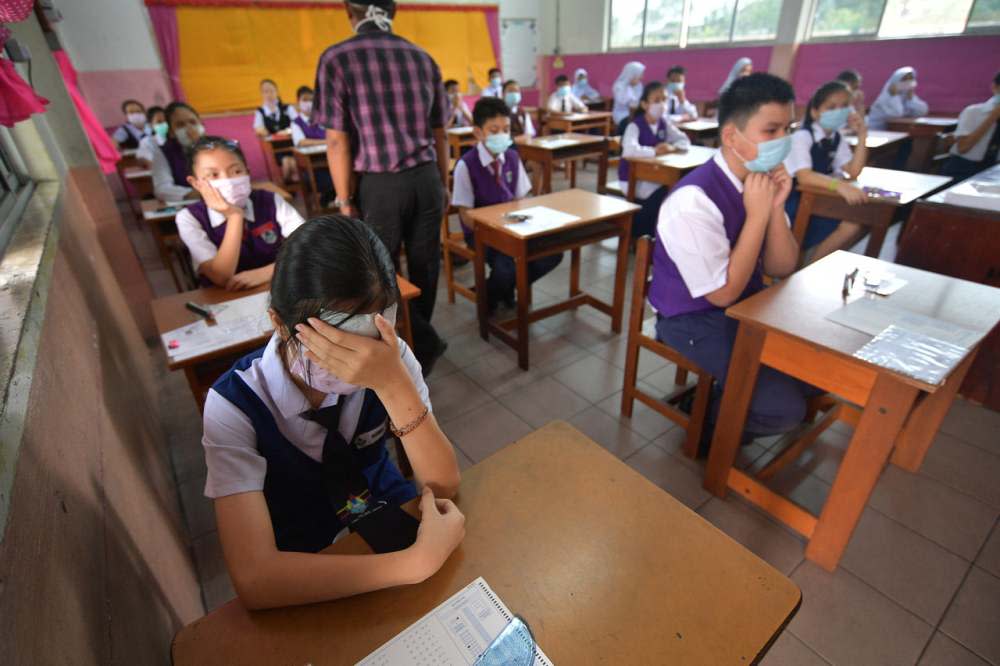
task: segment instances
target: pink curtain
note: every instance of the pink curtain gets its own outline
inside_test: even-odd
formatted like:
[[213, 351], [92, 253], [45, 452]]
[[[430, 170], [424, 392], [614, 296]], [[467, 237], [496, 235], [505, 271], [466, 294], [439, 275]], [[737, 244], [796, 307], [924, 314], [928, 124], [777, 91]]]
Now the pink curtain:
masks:
[[[0, 57], [0, 125], [11, 127], [16, 123], [26, 119], [35, 113], [43, 113], [48, 100], [36, 94], [34, 90], [21, 77], [10, 60], [6, 58]], [[0, 24], [0, 52], [2, 52], [4, 45], [11, 32]]]
[[108, 135], [89, 106], [78, 87], [76, 71], [68, 57], [64, 51], [53, 51], [53, 55], [58, 65], [68, 92], [76, 108], [78, 115], [92, 145], [101, 168], [104, 173], [114, 173], [120, 156], [114, 143]]
[[496, 58], [497, 66], [502, 69], [502, 59], [498, 13], [498, 8], [494, 7], [483, 10], [485, 15], [493, 49]]
[[175, 8], [172, 6], [148, 5], [147, 9], [149, 13], [165, 70], [166, 71], [174, 100], [184, 101], [185, 98], [179, 75], [180, 61], [178, 30]]

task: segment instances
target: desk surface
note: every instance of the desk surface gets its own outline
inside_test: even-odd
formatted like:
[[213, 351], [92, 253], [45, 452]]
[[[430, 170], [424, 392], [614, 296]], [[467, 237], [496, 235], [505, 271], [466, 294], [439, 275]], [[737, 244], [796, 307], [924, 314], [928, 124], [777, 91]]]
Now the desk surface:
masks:
[[124, 175], [126, 179], [131, 180], [146, 178], [151, 178], [152, 172], [150, 168], [136, 167], [131, 167], [124, 170]]
[[677, 124], [678, 129], [684, 131], [703, 132], [716, 130], [720, 127], [718, 121], [714, 119], [699, 119]]
[[571, 189], [496, 205], [469, 210], [467, 214], [479, 225], [484, 225], [500, 229], [517, 222], [503, 217], [507, 213], [539, 206], [543, 206], [579, 217], [578, 221], [568, 223], [558, 228], [526, 236], [510, 234], [520, 239], [558, 233], [579, 226], [617, 217], [621, 215], [638, 211], [641, 207], [620, 198], [602, 195], [579, 189]]
[[[865, 167], [857, 179], [857, 183], [862, 186], [867, 186], [900, 193], [900, 199], [878, 199], [872, 200], [881, 203], [893, 205], [907, 205], [920, 198], [947, 184], [951, 181], [950, 177], [873, 167]], [[815, 192], [835, 197], [840, 196], [826, 188], [811, 187], [799, 185], [799, 190]]]
[[892, 118], [887, 121], [890, 126], [921, 126], [938, 127], [943, 128], [957, 125], [958, 117], [918, 117], [916, 118]]
[[577, 133], [561, 133], [530, 138], [523, 135], [516, 138], [514, 142], [516, 146], [531, 146], [529, 147], [551, 150], [557, 150], [561, 148], [572, 147], [568, 144], [564, 145], [552, 146], [553, 142], [572, 141], [572, 146], [595, 144], [605, 142], [609, 139], [603, 136]]
[[309, 156], [321, 154], [325, 155], [327, 147], [324, 143], [300, 147], [295, 147], [293, 151], [300, 154]]
[[[906, 132], [902, 132], [883, 130], [869, 130], [866, 139], [866, 147], [870, 149], [881, 147], [904, 140], [910, 135]], [[844, 136], [850, 146], [855, 147], [859, 144], [857, 135], [852, 134]]]
[[291, 141], [291, 130], [283, 130], [262, 138], [269, 143]]
[[981, 207], [967, 204], [957, 204], [946, 200], [946, 195], [960, 185], [969, 181], [988, 181], [994, 184], [1000, 185], [1000, 163], [965, 180], [956, 183], [950, 187], [927, 198], [926, 201], [930, 203], [950, 206], [997, 214], [994, 210], [985, 207]]
[[[354, 664], [481, 574], [512, 611], [521, 614], [530, 625], [539, 644], [555, 664], [750, 664], [785, 624], [800, 604], [801, 591], [788, 579], [567, 424], [554, 421], [465, 472], [457, 502], [467, 519], [465, 541], [436, 575], [420, 585], [391, 589], [323, 604], [251, 613], [235, 600], [181, 630], [173, 642], [173, 663], [179, 666], [195, 664]], [[367, 552], [367, 547], [352, 534], [330, 549], [336, 552]]]
[[603, 120], [612, 116], [612, 112], [600, 111], [589, 111], [587, 112], [575, 112], [569, 113], [549, 112], [549, 120], [560, 120], [564, 121], [577, 122], [593, 120]]
[[[849, 357], [871, 340], [872, 336], [825, 319], [828, 314], [843, 307], [842, 289], [845, 275], [858, 267], [860, 280], [867, 269], [891, 274], [908, 281], [906, 285], [889, 297], [866, 296], [859, 283], [849, 301], [865, 298], [883, 299], [895, 307], [950, 323], [985, 336], [1000, 320], [1000, 289], [936, 274], [844, 251], [838, 251], [797, 272], [787, 279], [727, 309], [728, 316], [797, 338], [813, 346], [824, 347], [836, 353]], [[908, 383], [928, 389], [923, 383], [900, 375]]]
[[470, 126], [464, 127], [456, 127], [450, 128], [446, 130], [447, 133], [453, 135], [457, 135], [459, 136], [473, 134], [474, 132], [474, 128]]
[[671, 153], [657, 157], [643, 158], [626, 158], [631, 162], [643, 162], [682, 170], [691, 169], [701, 165], [711, 159], [718, 149], [702, 146], [692, 145], [684, 152]]
[[[189, 205], [196, 203], [199, 200], [189, 200], [174, 202], [167, 204], [155, 199], [145, 199], [140, 202], [141, 210], [146, 221], [155, 222], [174, 219], [179, 212]], [[168, 212], [163, 211], [167, 208], [173, 208], [173, 210]]]

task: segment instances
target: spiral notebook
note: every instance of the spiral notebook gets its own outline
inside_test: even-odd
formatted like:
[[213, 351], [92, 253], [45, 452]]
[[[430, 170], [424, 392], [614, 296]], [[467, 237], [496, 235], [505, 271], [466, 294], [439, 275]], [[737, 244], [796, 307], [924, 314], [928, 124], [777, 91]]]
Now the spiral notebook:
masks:
[[[471, 666], [513, 619], [513, 615], [483, 578], [479, 577], [467, 586], [361, 661], [356, 666]], [[553, 666], [547, 656], [536, 645], [531, 666]]]

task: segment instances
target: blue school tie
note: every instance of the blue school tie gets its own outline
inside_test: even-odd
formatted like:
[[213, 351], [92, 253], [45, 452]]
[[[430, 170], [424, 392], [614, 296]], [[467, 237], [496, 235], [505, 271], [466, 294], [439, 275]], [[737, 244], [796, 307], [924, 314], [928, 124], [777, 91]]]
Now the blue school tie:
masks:
[[349, 525], [364, 512], [370, 497], [370, 491], [368, 481], [363, 472], [364, 466], [360, 456], [355, 451], [339, 431], [339, 424], [341, 407], [345, 397], [341, 396], [336, 405], [306, 412], [303, 416], [327, 429], [322, 455], [323, 483], [327, 494], [340, 519], [345, 525]]

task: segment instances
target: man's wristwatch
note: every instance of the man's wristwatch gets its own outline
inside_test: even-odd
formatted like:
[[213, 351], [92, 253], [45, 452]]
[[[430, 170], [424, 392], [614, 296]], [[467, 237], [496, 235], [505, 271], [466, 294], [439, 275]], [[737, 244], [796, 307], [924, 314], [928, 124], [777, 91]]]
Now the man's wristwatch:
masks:
[[333, 206], [339, 209], [346, 207], [353, 207], [352, 200], [349, 198], [345, 200], [338, 197], [333, 200]]

